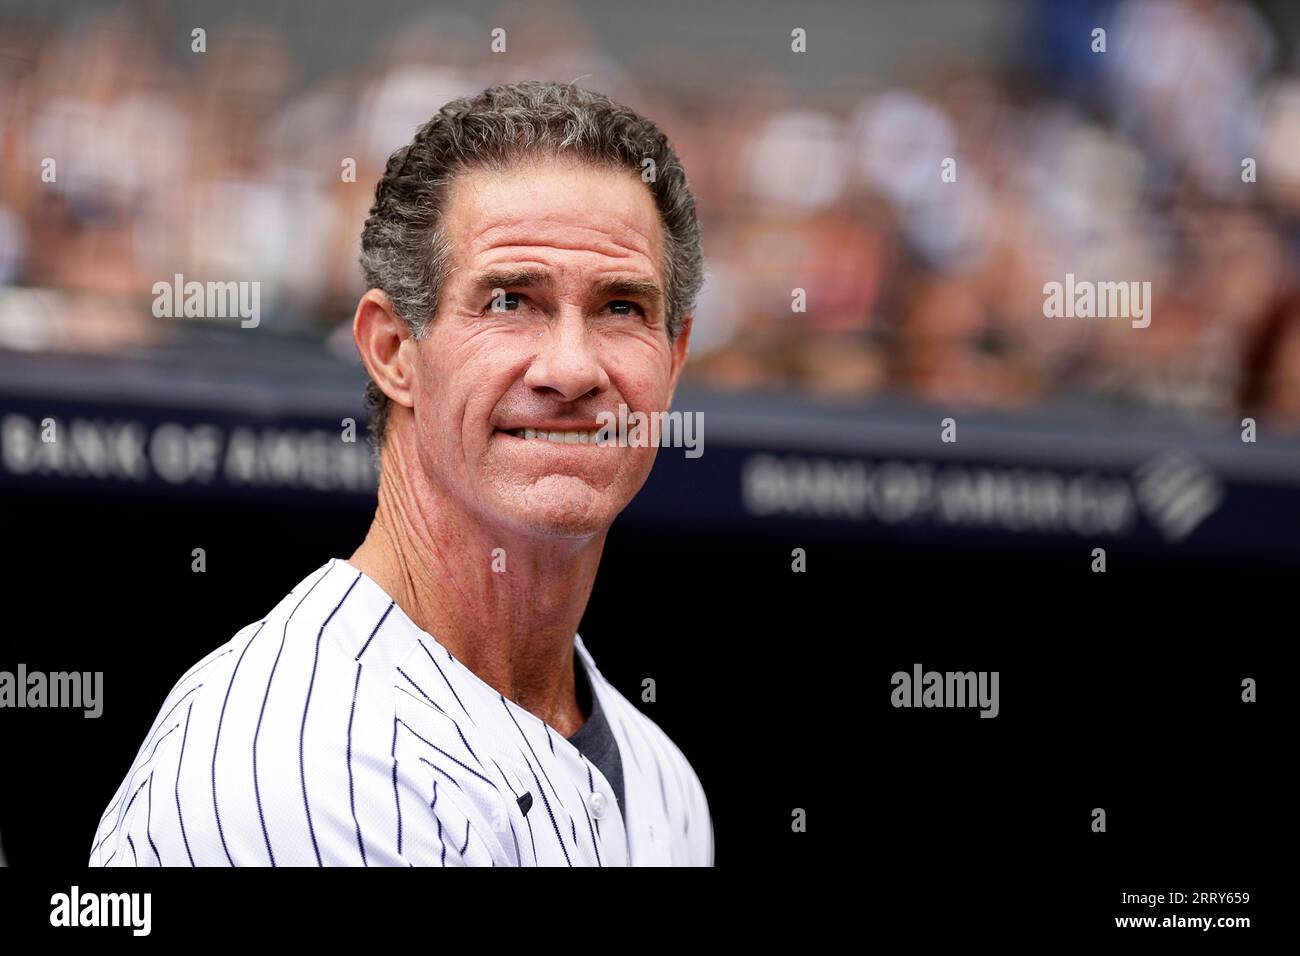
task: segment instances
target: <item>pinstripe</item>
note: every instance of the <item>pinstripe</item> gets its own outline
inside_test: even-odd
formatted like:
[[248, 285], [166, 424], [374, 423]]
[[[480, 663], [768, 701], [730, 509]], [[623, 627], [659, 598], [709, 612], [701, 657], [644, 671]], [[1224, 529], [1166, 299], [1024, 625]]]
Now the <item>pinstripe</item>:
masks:
[[297, 611], [318, 585], [330, 573], [328, 569], [317, 579], [298, 602], [285, 621], [280, 644], [269, 675], [254, 736], [252, 752], [254, 788], [260, 823], [271, 867], [276, 867], [276, 862], [266, 822], [261, 793], [258, 769], [258, 746], [267, 703], [278, 664], [286, 642], [289, 625]]
[[469, 713], [463, 702], [443, 670], [431, 653], [425, 645], [421, 638], [418, 643], [443, 678], [444, 681], [464, 713], [474, 723], [473, 717]]
[[218, 721], [213, 747], [211, 771], [213, 805], [220, 841], [231, 868], [236, 866], [227, 845], [218, 805], [216, 771], [220, 739], [226, 711], [236, 676], [245, 655], [265, 625], [265, 618], [257, 630], [245, 645], [238, 658], [230, 676]]
[[[565, 845], [553, 811], [544, 789], [531, 762], [528, 762], [529, 769], [534, 779], [553, 826], [555, 834], [563, 852], [567, 865], [572, 866], [572, 862]], [[537, 759], [531, 743], [511, 712], [503, 695], [499, 695], [502, 704], [528, 748], [533, 754], [534, 759]], [[557, 802], [559, 798], [557, 793]]]
[[380, 619], [368, 637], [366, 642], [356, 656], [356, 660], [359, 662], [362, 656], [368, 648], [395, 605], [395, 601], [390, 601], [389, 605]]
[[[437, 832], [439, 841], [441, 848], [441, 863], [444, 868], [446, 865], [446, 846], [443, 837], [441, 818], [437, 816], [435, 811], [435, 819], [437, 822]], [[436, 811], [437, 797], [437, 782], [435, 778], [433, 782], [433, 801], [430, 808]]]
[[[525, 815], [525, 822], [528, 827], [533, 854], [534, 861], [538, 860], [535, 837], [529, 816]], [[505, 780], [508, 788], [517, 802], [519, 795], [510, 784], [506, 775], [499, 765], [493, 760], [494, 765], [502, 776], [503, 780]], [[517, 838], [516, 840], [516, 848], [518, 851]], [[513, 831], [513, 823], [512, 825], [512, 833]]]
[[[546, 770], [545, 765], [537, 756], [529, 742], [529, 750], [542, 773], [542, 775], [552, 792], [556, 797], [557, 803], [562, 804], [558, 789], [551, 780]], [[551, 741], [551, 730], [540, 717], [537, 717], [538, 723], [542, 725], [543, 731], [547, 736], [548, 742]], [[522, 727], [519, 732], [524, 736], [525, 741], [528, 742], [527, 736], [523, 734]], [[514, 720], [513, 712], [510, 717]], [[516, 727], [520, 726], [516, 723]]]
[[[124, 811], [123, 818], [130, 812], [131, 807], [134, 803], [141, 789], [143, 789], [148, 781], [144, 781], [140, 785], [134, 792]], [[117, 853], [116, 849], [110, 856], [104, 865], [108, 866], [111, 861]], [[128, 838], [129, 841], [129, 834], [127, 834]]]
[[423, 690], [415, 680], [410, 677], [402, 667], [398, 666], [396, 669], [397, 673], [405, 679], [409, 683], [420, 693], [424, 700], [436, 709], [441, 713], [446, 715], [445, 710], [431, 697]]
[[362, 575], [358, 572], [357, 576], [334, 608], [322, 624], [318, 632], [313, 659], [312, 669], [305, 701], [300, 729], [299, 748], [300, 772], [303, 800], [308, 829], [318, 866], [323, 866], [320, 850], [313, 823], [308, 795], [305, 765], [305, 743], [308, 715], [317, 672], [319, 667], [320, 647], [325, 629], [351, 593]]
[[347, 761], [350, 809], [356, 832], [357, 842], [363, 866], [369, 866], [367, 858], [359, 820], [356, 811], [356, 802], [355, 783], [352, 764], [352, 735], [356, 710], [356, 706], [362, 670], [362, 666], [358, 660], [348, 725], [347, 754]]
[[517, 865], [522, 865], [521, 852], [515, 828], [514, 829], [513, 821], [507, 818], [511, 831], [513, 844], [515, 849], [516, 861]]
[[[177, 687], [199, 671], [209, 666], [221, 657], [225, 656], [233, 652], [233, 648], [226, 646], [215, 651], [208, 657], [198, 663], [181, 678], [177, 682]], [[250, 624], [243, 629], [245, 630], [253, 625]], [[263, 622], [256, 622], [262, 625]]]
[[[191, 668], [184, 676], [177, 681], [173, 689], [164, 701], [164, 705], [187, 679], [232, 651], [232, 648], [214, 652]], [[160, 714], [151, 725], [146, 741], [137, 753], [137, 761], [157, 732], [183, 699], [203, 685], [201, 684], [186, 692], [166, 714]], [[99, 825], [116, 809], [129, 790], [129, 779], [116, 798], [101, 817]]]
[[[134, 777], [143, 767], [147, 767], [153, 760], [162, 741], [181, 725], [176, 724], [156, 741], [150, 754], [143, 764], [137, 764], [132, 770], [128, 776], [122, 797], [129, 791]], [[119, 812], [115, 820], [114, 826], [108, 835], [111, 836], [121, 824], [126, 809], [119, 806]]]
[[427, 765], [434, 770], [440, 773], [450, 781], [459, 790], [463, 791], [463, 787], [460, 782], [450, 773], [426, 758], [418, 756], [417, 760]]
[[452, 720], [453, 727], [455, 728], [463, 744], [474, 759], [484, 771], [486, 774], [486, 768], [475, 752], [457, 722]]
[[396, 748], [398, 732], [398, 719], [394, 716], [393, 728], [392, 757], [392, 779], [397, 815], [397, 851], [400, 856], [402, 849], [402, 824], [400, 795], [398, 787], [398, 763], [396, 753]]
[[[164, 718], [164, 722], [168, 716], [169, 718], [176, 709], [190, 694], [195, 692], [204, 686], [202, 682], [191, 689], [181, 696], [167, 713]], [[150, 740], [146, 742], [146, 748], [149, 742], [153, 742], [153, 737], [151, 736]], [[174, 725], [172, 729], [176, 729], [176, 725]], [[160, 725], [158, 729], [162, 729]], [[156, 750], [156, 744], [155, 746], [155, 752]], [[161, 743], [160, 739], [158, 742]]]
[[495, 790], [500, 792], [495, 783], [488, 777], [474, 770], [451, 754], [441, 748], [421, 735], [398, 717], [398, 722], [411, 733], [428, 746], [442, 754], [472, 775], [482, 780], [491, 786]]
[[255, 798], [263, 837], [271, 866], [276, 867], [275, 856], [269, 836], [261, 795], [258, 767], [258, 744], [272, 683], [285, 643], [285, 638], [283, 635], [268, 678], [254, 735], [252, 751], [253, 774]]
[[161, 856], [151, 834], [152, 785], [153, 777], [153, 773], [151, 773], [148, 780], [147, 803], [146, 834], [149, 843], [153, 851], [159, 867], [162, 866]]
[[466, 737], [458, 722], [453, 718], [414, 681], [402, 668], [398, 667], [397, 671], [404, 678], [423, 696], [425, 700], [446, 717], [451, 722], [463, 744], [482, 770], [486, 773], [486, 768]]
[[546, 809], [553, 826], [556, 837], [563, 852], [567, 865], [571, 867], [572, 862], [565, 845], [554, 814], [540, 781], [537, 777], [536, 772], [529, 763], [529, 769], [532, 774], [543, 799], [543, 803]]
[[186, 722], [182, 740], [182, 745], [179, 758], [177, 762], [177, 772], [174, 792], [178, 815], [178, 822], [191, 867], [196, 866], [185, 829], [180, 794], [179, 786], [185, 748], [188, 737], [189, 725], [193, 707], [192, 701], [187, 711]]
[[[162, 741], [181, 725], [176, 724], [156, 742], [153, 750], [143, 764], [137, 764], [132, 770], [128, 776], [124, 790], [123, 797], [128, 791], [135, 775], [152, 762]], [[126, 813], [130, 806], [129, 801], [126, 806], [120, 810], [113, 827], [96, 845], [95, 849], [99, 849], [112, 836], [117, 833]]]
[[363, 866], [369, 866], [361, 829], [361, 824], [356, 812], [356, 797], [352, 763], [352, 736], [359, 688], [362, 670], [361, 659], [394, 607], [396, 602], [390, 600], [388, 606], [370, 633], [365, 643], [355, 657], [357, 667], [348, 727], [347, 756], [350, 808], [356, 832], [358, 846]]
[[[506, 700], [503, 695], [497, 694], [502, 704], [520, 736], [524, 741], [529, 753], [532, 754], [533, 759], [540, 766], [542, 762], [538, 757], [527, 735], [519, 724], [510, 708], [509, 704]], [[551, 782], [543, 766], [543, 776], [551, 787], [552, 792], [556, 797], [558, 803], [560, 800], [558, 791]], [[530, 771], [536, 779], [536, 771], [530, 761], [529, 763], [526, 756], [524, 760], [528, 763]], [[542, 789], [540, 781], [538, 781], [539, 790]], [[544, 789], [543, 792], [543, 797], [545, 797]], [[543, 727], [547, 726], [543, 723]]]

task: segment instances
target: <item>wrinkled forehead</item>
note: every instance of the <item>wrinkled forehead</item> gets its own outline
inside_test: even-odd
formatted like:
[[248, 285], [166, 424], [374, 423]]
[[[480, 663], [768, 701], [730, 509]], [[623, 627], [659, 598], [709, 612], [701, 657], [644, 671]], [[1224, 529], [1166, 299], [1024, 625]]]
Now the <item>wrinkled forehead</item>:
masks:
[[513, 252], [527, 257], [530, 247], [561, 256], [564, 252], [589, 253], [596, 258], [623, 259], [633, 270], [651, 269], [657, 277], [664, 257], [664, 231], [652, 193], [635, 172], [568, 158], [525, 160], [500, 168], [481, 167], [464, 170], [451, 180], [446, 199], [443, 224], [459, 268], [469, 268], [510, 257]]

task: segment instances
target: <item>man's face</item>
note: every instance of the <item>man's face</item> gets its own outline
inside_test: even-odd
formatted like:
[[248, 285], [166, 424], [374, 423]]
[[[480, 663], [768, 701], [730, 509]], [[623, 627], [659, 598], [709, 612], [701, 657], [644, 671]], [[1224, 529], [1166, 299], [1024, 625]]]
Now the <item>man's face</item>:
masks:
[[[519, 530], [568, 538], [602, 533], [646, 481], [656, 449], [555, 440], [561, 433], [598, 431], [601, 412], [667, 410], [686, 354], [687, 329], [670, 345], [665, 324], [662, 229], [651, 192], [634, 173], [550, 161], [505, 172], [476, 170], [457, 177], [447, 201], [445, 226], [453, 248], [453, 270], [442, 291], [438, 313], [424, 338], [403, 347], [416, 349], [413, 414], [422, 470], [433, 484], [487, 524], [502, 523]], [[547, 436], [520, 437], [529, 428]]]

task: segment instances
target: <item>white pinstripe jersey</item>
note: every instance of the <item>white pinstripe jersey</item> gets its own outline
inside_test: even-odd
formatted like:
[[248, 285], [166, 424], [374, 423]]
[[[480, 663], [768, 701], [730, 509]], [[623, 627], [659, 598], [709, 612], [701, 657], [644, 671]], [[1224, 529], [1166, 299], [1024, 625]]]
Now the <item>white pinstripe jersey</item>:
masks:
[[302, 582], [267, 615], [196, 664], [174, 687], [98, 826], [90, 866], [421, 865], [540, 866], [713, 865], [713, 828], [705, 794], [689, 762], [663, 731], [603, 678], [578, 634], [574, 639], [577, 655], [607, 716], [622, 757], [626, 806], [619, 807], [609, 780], [574, 745], [535, 715], [501, 695], [410, 620], [379, 585], [343, 560], [332, 559]]

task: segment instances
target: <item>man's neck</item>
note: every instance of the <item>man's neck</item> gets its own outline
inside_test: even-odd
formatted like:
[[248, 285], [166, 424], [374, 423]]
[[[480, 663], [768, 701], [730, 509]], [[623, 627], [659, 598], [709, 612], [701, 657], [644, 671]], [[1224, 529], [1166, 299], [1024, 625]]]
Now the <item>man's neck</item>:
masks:
[[380, 585], [416, 625], [431, 635], [482, 680], [568, 737], [587, 719], [578, 704], [575, 687], [573, 638], [593, 586], [605, 536], [582, 540], [545, 538], [486, 526], [426, 485], [405, 478], [405, 469], [385, 467], [376, 515], [366, 538], [348, 562]]

